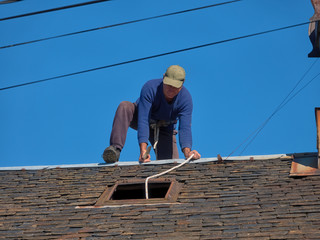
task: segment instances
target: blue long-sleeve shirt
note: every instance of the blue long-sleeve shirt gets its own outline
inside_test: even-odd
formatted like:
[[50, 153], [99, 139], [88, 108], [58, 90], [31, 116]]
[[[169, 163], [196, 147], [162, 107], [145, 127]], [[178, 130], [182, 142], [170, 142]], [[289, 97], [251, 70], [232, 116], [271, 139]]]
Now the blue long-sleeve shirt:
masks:
[[[188, 90], [183, 86], [179, 93], [173, 100], [170, 104], [166, 101], [163, 91], [163, 86], [162, 79], [154, 79], [156, 80], [151, 80], [145, 83], [141, 90], [140, 97], [136, 102], [138, 107], [138, 139], [139, 143], [148, 142], [149, 136], [149, 127], [151, 119], [156, 121], [161, 120], [168, 122], [174, 122], [175, 120], [179, 120], [179, 141], [181, 149], [188, 147], [188, 148], [192, 149], [192, 141], [191, 124], [193, 105], [191, 96]], [[175, 124], [171, 124], [166, 128], [171, 131], [175, 128]]]

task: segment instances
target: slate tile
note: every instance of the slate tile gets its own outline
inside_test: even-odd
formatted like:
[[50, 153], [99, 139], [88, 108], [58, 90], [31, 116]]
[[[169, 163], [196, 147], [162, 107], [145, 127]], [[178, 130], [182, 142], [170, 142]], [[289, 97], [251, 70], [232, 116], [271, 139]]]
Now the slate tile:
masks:
[[[210, 239], [205, 237], [214, 231], [220, 235], [218, 239], [234, 239], [238, 238], [236, 231], [248, 231], [255, 233], [254, 225], [259, 230], [268, 231], [270, 238], [295, 239], [296, 234], [288, 232], [288, 234], [278, 233], [274, 229], [293, 231], [293, 229], [304, 231], [311, 231], [310, 227], [302, 228], [306, 225], [316, 228], [319, 223], [317, 216], [311, 214], [318, 214], [319, 202], [315, 201], [320, 194], [320, 188], [314, 178], [297, 179], [287, 178], [291, 167], [288, 161], [254, 161], [249, 165], [244, 161], [234, 162], [220, 165], [212, 163], [193, 165], [186, 165], [186, 168], [169, 175], [184, 180], [185, 184], [179, 199], [185, 206], [178, 207], [172, 206], [165, 211], [159, 211], [160, 205], [154, 208], [144, 207], [135, 208], [136, 212], [132, 214], [133, 208], [122, 208], [75, 210], [70, 204], [84, 202], [89, 202], [101, 194], [105, 186], [114, 184], [114, 179], [118, 179], [122, 171], [128, 171], [123, 175], [145, 177], [170, 167], [171, 166], [148, 166], [91, 168], [66, 169], [25, 172], [23, 174], [17, 171], [18, 176], [10, 176], [13, 188], [1, 188], [0, 180], [0, 191], [7, 191], [8, 197], [0, 197], [0, 202], [15, 202], [10, 206], [14, 208], [17, 204], [27, 206], [39, 222], [50, 217], [58, 222], [64, 219], [57, 216], [64, 211], [68, 215], [74, 215], [79, 211], [84, 211], [69, 223], [64, 223], [76, 231], [82, 226], [82, 222], [95, 228], [102, 228], [103, 232], [89, 233], [93, 236], [99, 236], [106, 239], [133, 239], [136, 232], [143, 232], [141, 239], [155, 238], [165, 236], [165, 232], [154, 235], [155, 228], [170, 228], [172, 238], [186, 235], [196, 239]], [[36, 231], [34, 235], [47, 239], [59, 236], [51, 233], [47, 225], [43, 225], [43, 233]], [[28, 195], [20, 195], [21, 199], [16, 202], [12, 200], [17, 193], [28, 190], [28, 186], [38, 186], [37, 190]], [[0, 218], [19, 217], [29, 220], [33, 218], [28, 216], [28, 212], [17, 211], [11, 216], [0, 216]], [[12, 218], [12, 227], [19, 228], [24, 228], [28, 226]], [[118, 232], [114, 233], [108, 232], [109, 228], [116, 229], [127, 229], [128, 235], [122, 235]], [[21, 181], [33, 181], [21, 188]], [[18, 239], [22, 235], [18, 231], [12, 239]], [[90, 193], [95, 190], [95, 185], [100, 194]], [[259, 239], [268, 239], [268, 237], [253, 237]], [[38, 195], [42, 198], [37, 200], [33, 197]], [[230, 234], [220, 234], [225, 230]], [[217, 177], [211, 179], [212, 173]], [[139, 212], [150, 212], [143, 215]], [[4, 212], [0, 206], [0, 214]], [[162, 221], [169, 225], [161, 225]], [[231, 215], [239, 214], [238, 218]], [[77, 191], [72, 190], [76, 185]], [[26, 196], [33, 199], [22, 198]], [[68, 210], [65, 206], [69, 203]], [[190, 224], [192, 229], [187, 229]], [[156, 211], [160, 214], [156, 217]], [[233, 216], [225, 218], [221, 216]], [[198, 226], [192, 226], [194, 222]]]

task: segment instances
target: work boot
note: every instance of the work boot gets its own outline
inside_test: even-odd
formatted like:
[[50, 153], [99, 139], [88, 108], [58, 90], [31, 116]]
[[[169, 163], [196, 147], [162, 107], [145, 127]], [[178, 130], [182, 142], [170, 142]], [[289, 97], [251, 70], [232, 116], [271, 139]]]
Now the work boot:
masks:
[[120, 156], [120, 150], [114, 146], [110, 145], [112, 146], [107, 147], [104, 151], [102, 156], [105, 162], [108, 163], [114, 163], [118, 161]]

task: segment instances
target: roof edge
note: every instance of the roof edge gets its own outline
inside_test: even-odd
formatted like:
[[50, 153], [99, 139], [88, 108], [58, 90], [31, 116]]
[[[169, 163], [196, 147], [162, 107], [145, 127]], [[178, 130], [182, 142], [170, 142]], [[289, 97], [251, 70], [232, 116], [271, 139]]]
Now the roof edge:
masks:
[[[168, 160], [159, 160], [141, 164], [135, 161], [129, 162], [119, 162], [111, 164], [103, 163], [76, 164], [51, 165], [41, 166], [26, 166], [4, 167], [0, 167], [0, 171], [8, 171], [31, 170], [44, 170], [48, 169], [71, 168], [81, 168], [104, 167], [124, 166], [143, 165], [158, 165], [176, 163], [182, 163], [185, 159], [172, 159]], [[307, 157], [313, 156], [318, 154], [315, 152], [309, 152], [311, 153], [283, 154], [261, 155], [242, 156], [238, 156], [230, 157], [225, 161], [234, 161], [255, 160], [266, 160], [279, 159], [283, 158], [292, 159], [292, 155]], [[218, 161], [218, 158], [202, 158], [198, 160], [193, 160], [189, 163], [202, 163]], [[222, 158], [225, 159], [225, 157]]]

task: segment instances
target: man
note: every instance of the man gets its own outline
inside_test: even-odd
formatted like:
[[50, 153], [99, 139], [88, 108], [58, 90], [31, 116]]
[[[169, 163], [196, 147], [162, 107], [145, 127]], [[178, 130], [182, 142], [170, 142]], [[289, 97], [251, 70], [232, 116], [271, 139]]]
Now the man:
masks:
[[147, 154], [148, 139], [154, 147], [157, 159], [178, 159], [179, 157], [176, 141], [176, 136], [177, 132], [175, 129], [177, 121], [179, 119], [179, 138], [180, 146], [186, 158], [194, 154], [193, 159], [198, 159], [202, 156], [196, 150], [192, 150], [191, 120], [193, 107], [191, 95], [183, 85], [185, 78], [185, 70], [181, 67], [177, 65], [172, 65], [167, 70], [162, 79], [149, 80], [141, 89], [140, 98], [134, 103], [125, 101], [120, 103], [115, 115], [110, 140], [110, 146], [104, 150], [102, 157], [108, 163], [113, 163], [119, 160], [120, 153], [125, 143], [128, 127], [138, 130], [138, 138], [140, 149], [139, 163], [150, 162], [150, 154]]

